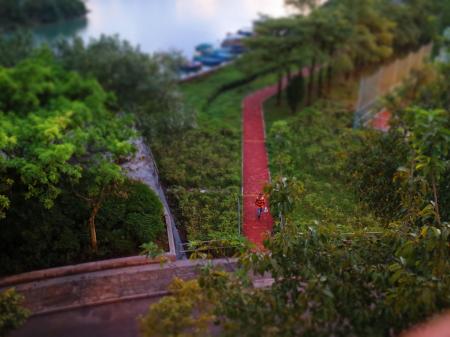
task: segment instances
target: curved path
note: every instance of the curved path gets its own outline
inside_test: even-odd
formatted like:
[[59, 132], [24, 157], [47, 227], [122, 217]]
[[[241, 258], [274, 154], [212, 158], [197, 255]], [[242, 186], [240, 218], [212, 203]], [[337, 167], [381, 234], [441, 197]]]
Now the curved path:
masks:
[[243, 121], [242, 157], [243, 165], [243, 232], [246, 237], [259, 248], [263, 247], [262, 243], [267, 232], [271, 231], [273, 223], [270, 213], [264, 214], [260, 220], [257, 219], [256, 212], [256, 207], [254, 203], [258, 193], [262, 192], [264, 186], [270, 179], [270, 175], [268, 167], [268, 157], [265, 145], [265, 131], [263, 107], [263, 103], [277, 92], [277, 85], [273, 85], [257, 91], [247, 96], [243, 101], [243, 111], [242, 115]]

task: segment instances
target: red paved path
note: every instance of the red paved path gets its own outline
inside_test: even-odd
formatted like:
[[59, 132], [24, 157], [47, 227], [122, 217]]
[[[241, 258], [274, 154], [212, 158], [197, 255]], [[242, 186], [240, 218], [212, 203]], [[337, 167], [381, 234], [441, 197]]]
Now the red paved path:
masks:
[[386, 132], [388, 131], [390, 127], [389, 122], [390, 122], [391, 114], [388, 110], [384, 109], [383, 110], [376, 114], [370, 123], [373, 128], [379, 130]]
[[264, 186], [269, 180], [268, 157], [265, 145], [265, 133], [263, 111], [262, 106], [264, 101], [275, 94], [278, 86], [275, 85], [261, 89], [255, 92], [246, 97], [243, 102], [243, 201], [243, 232], [246, 237], [260, 248], [263, 246], [262, 242], [266, 233], [271, 231], [273, 223], [270, 213], [264, 214], [260, 220], [257, 219], [256, 212], [256, 207], [254, 203], [258, 193], [262, 191]]

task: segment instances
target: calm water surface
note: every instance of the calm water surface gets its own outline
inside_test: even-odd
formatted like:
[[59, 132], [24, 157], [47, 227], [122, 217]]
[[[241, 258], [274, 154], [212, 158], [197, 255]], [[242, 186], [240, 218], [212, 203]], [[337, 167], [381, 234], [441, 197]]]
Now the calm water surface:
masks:
[[121, 38], [127, 39], [135, 45], [139, 45], [144, 52], [166, 51], [172, 49], [181, 50], [185, 56], [192, 56], [195, 45], [204, 42], [209, 42], [219, 45], [221, 40], [230, 32], [234, 32], [240, 28], [251, 26], [252, 21], [256, 19], [262, 14], [278, 17], [289, 13], [289, 9], [285, 7], [284, 0], [86, 0], [87, 5], [90, 11], [86, 18], [67, 22], [43, 26], [36, 29], [35, 34], [38, 41], [53, 41], [59, 37], [71, 37], [79, 34], [85, 41], [92, 37], [98, 38], [101, 34], [119, 34]]

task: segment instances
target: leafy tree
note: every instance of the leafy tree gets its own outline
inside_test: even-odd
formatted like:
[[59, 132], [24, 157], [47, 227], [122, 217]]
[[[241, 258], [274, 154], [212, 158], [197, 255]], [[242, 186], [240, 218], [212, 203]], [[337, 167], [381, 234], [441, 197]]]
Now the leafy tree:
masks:
[[[124, 181], [117, 161], [131, 153], [133, 148], [129, 141], [133, 134], [129, 117], [117, 117], [107, 110], [106, 105], [109, 97], [94, 80], [83, 80], [78, 74], [65, 72], [54, 65], [49, 54], [43, 51], [41, 55], [23, 62], [13, 69], [0, 68], [0, 103], [1, 147], [2, 155], [1, 168], [6, 174], [4, 185], [10, 190], [22, 195], [24, 199], [38, 198], [47, 209], [52, 207], [56, 198], [62, 193], [65, 183], [77, 184], [83, 176], [94, 175], [94, 186], [100, 186], [90, 195], [102, 195], [101, 191], [108, 185]], [[3, 208], [8, 205], [3, 201]]]
[[[310, 105], [313, 100], [313, 96], [314, 86], [318, 65], [322, 68], [326, 66], [326, 62], [331, 62], [329, 58], [333, 56], [335, 50], [338, 42], [336, 33], [335, 33], [345, 28], [339, 25], [340, 21], [333, 18], [337, 18], [337, 12], [325, 9], [314, 11], [306, 20], [299, 22], [305, 26], [306, 34], [302, 47], [308, 49], [310, 56], [309, 72], [308, 91], [308, 95], [307, 104]], [[320, 84], [317, 88], [319, 96], [323, 89]]]
[[269, 196], [272, 213], [278, 215], [282, 228], [286, 223], [286, 218], [290, 215], [293, 210], [298, 204], [302, 197], [304, 192], [304, 188], [303, 184], [299, 182], [295, 179], [289, 179], [285, 177], [276, 177], [272, 183], [266, 186], [265, 191]]
[[[406, 162], [410, 150], [403, 133], [395, 128], [391, 128], [387, 135], [381, 135], [376, 131], [362, 133], [358, 140], [362, 143], [360, 147], [352, 152], [348, 159], [347, 164], [345, 169], [351, 172], [348, 178], [356, 191], [363, 202], [367, 203], [372, 210], [385, 222], [399, 218], [398, 217], [402, 209], [399, 181], [394, 179], [398, 174], [398, 170], [399, 166]], [[407, 197], [411, 197], [410, 192]], [[383, 158], [382, 162], [379, 158]]]
[[289, 65], [294, 62], [292, 54], [293, 50], [292, 45], [295, 40], [295, 36], [293, 36], [293, 31], [295, 27], [295, 21], [291, 18], [284, 18], [278, 19], [266, 18], [263, 20], [259, 21], [255, 27], [255, 35], [245, 40], [245, 43], [250, 49], [248, 53], [244, 56], [243, 63], [249, 64], [251, 68], [268, 68], [277, 73], [278, 80], [277, 99], [279, 105], [281, 102], [281, 96], [283, 84], [283, 77], [284, 73], [289, 73]]
[[[240, 259], [241, 269], [234, 273], [229, 274], [213, 269], [204, 270], [199, 280], [200, 289], [193, 291], [193, 300], [200, 298], [198, 307], [177, 293], [151, 308], [147, 317], [151, 330], [143, 336], [151, 336], [155, 330], [161, 335], [170, 333], [189, 334], [196, 325], [207, 321], [210, 325], [214, 320], [219, 326], [221, 336], [328, 336], [332, 334], [339, 336], [358, 335], [378, 336], [392, 332], [397, 333], [447, 307], [449, 299], [446, 295], [450, 288], [448, 280], [449, 254], [446, 244], [449, 234], [449, 229], [424, 228], [420, 233], [413, 232], [414, 238], [402, 240], [409, 236], [397, 228], [387, 231], [377, 237], [363, 231], [347, 235], [338, 233], [323, 226], [311, 226], [304, 230], [289, 223], [281, 231], [266, 241], [267, 253], [250, 253]], [[257, 275], [271, 275], [273, 282], [272, 286], [262, 289], [253, 287], [247, 275], [250, 270]], [[173, 315], [181, 318], [162, 321], [158, 318]], [[207, 331], [201, 331], [200, 336], [209, 335]]]
[[305, 83], [303, 75], [298, 75], [289, 81], [288, 85], [286, 89], [286, 93], [287, 101], [292, 113], [296, 113], [298, 106], [303, 103], [305, 94]]
[[416, 24], [413, 11], [411, 9], [406, 3], [386, 2], [384, 11], [396, 24], [394, 30], [394, 39], [393, 43], [396, 53], [406, 53], [419, 47], [419, 40], [422, 33], [421, 27]]
[[315, 9], [318, 5], [318, 1], [316, 0], [285, 0], [285, 4], [289, 6], [292, 6], [302, 12], [306, 10], [306, 11], [310, 11]]
[[[150, 311], [141, 319], [140, 324], [141, 335], [145, 337], [196, 337], [205, 336], [216, 319], [212, 310], [213, 308], [208, 298], [201, 288], [196, 280], [184, 282], [176, 277], [168, 289], [173, 295], [162, 299], [159, 303], [151, 307]], [[198, 314], [191, 316], [192, 311], [197, 311]]]
[[411, 145], [414, 150], [414, 156], [412, 159], [415, 165], [415, 170], [427, 180], [432, 189], [434, 210], [437, 223], [441, 226], [440, 205], [438, 195], [438, 186], [439, 180], [447, 168], [447, 160], [449, 152], [450, 140], [450, 129], [445, 127], [448, 117], [448, 113], [442, 110], [431, 110], [415, 109], [410, 112], [413, 114], [414, 122], [410, 141]]
[[104, 159], [102, 162], [97, 164], [91, 168], [92, 179], [89, 179], [90, 184], [87, 188], [87, 195], [85, 196], [77, 193], [82, 199], [86, 201], [90, 209], [91, 209], [88, 221], [91, 247], [94, 252], [96, 252], [98, 247], [97, 242], [96, 225], [95, 223], [96, 217], [101, 208], [103, 203], [107, 196], [114, 194], [123, 194], [123, 191], [119, 187], [124, 183], [125, 179], [119, 166]]
[[0, 55], [0, 66], [9, 67], [16, 65], [19, 62], [32, 55], [33, 47], [33, 43], [32, 36], [30, 32], [23, 31], [19, 31], [8, 36], [0, 36], [0, 49], [2, 52]]
[[64, 68], [76, 71], [86, 76], [94, 77], [107, 90], [114, 93], [117, 98], [116, 110], [130, 112], [135, 115], [139, 126], [143, 134], [149, 138], [159, 135], [183, 130], [191, 127], [195, 124], [194, 112], [186, 108], [181, 95], [176, 86], [176, 67], [179, 62], [179, 54], [157, 54], [151, 56], [130, 45], [127, 41], [121, 41], [118, 36], [102, 36], [85, 44], [81, 38], [76, 38], [71, 41], [63, 41], [56, 46], [56, 55]]
[[344, 0], [340, 3], [345, 7], [343, 8], [352, 9], [344, 12], [352, 27], [352, 32], [346, 42], [345, 47], [346, 51], [350, 56], [357, 70], [368, 65], [381, 62], [389, 58], [393, 54], [392, 45], [394, 36], [393, 31], [395, 23], [387, 18], [377, 5], [376, 1], [372, 0], [366, 1]]
[[0, 294], [0, 336], [6, 336], [13, 330], [21, 326], [25, 322], [29, 315], [29, 311], [25, 309], [21, 306], [23, 301], [23, 296], [19, 294], [12, 288], [1, 291]]

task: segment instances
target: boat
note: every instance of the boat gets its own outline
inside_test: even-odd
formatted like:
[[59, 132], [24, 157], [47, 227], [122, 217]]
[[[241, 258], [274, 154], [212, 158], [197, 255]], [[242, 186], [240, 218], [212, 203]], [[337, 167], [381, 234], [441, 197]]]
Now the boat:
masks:
[[195, 57], [194, 55], [194, 60], [198, 62], [201, 62], [203, 65], [212, 67], [217, 66], [224, 62], [224, 60], [216, 57], [203, 55], [196, 55]]
[[246, 48], [242, 45], [232, 45], [227, 47], [230, 53], [235, 54], [235, 55], [244, 53], [246, 50]]
[[202, 63], [197, 61], [191, 61], [193, 62], [188, 62], [183, 64], [180, 66], [180, 70], [183, 72], [195, 72], [200, 71], [202, 67]]
[[240, 54], [246, 51], [244, 46], [243, 39], [246, 38], [242, 35], [236, 34], [228, 34], [227, 36], [222, 42], [221, 47], [227, 49], [229, 53], [236, 54]]
[[222, 48], [220, 49], [216, 49], [214, 50], [210, 53], [206, 53], [203, 55], [210, 57], [212, 57], [220, 59], [224, 61], [230, 61], [236, 57], [235, 55], [231, 53], [228, 49]]
[[223, 47], [227, 47], [235, 45], [242, 45], [242, 42], [243, 36], [238, 34], [228, 34], [224, 40], [222, 42], [221, 46]]
[[253, 35], [253, 32], [251, 28], [241, 28], [243, 29], [239, 29], [237, 33], [240, 35], [247, 37], [249, 37]]
[[213, 49], [213, 45], [208, 43], [203, 43], [196, 46], [195, 49], [197, 52], [202, 53], [212, 52]]

